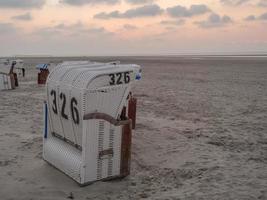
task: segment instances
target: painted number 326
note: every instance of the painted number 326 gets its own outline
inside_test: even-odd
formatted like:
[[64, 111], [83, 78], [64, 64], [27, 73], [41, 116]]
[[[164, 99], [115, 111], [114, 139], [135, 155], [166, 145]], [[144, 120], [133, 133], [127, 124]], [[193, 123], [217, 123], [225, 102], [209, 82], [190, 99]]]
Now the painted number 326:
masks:
[[125, 73], [121, 73], [109, 74], [110, 80], [110, 85], [115, 85], [126, 84], [130, 82], [130, 72], [123, 72]]
[[[77, 108], [77, 104], [78, 104], [77, 100], [73, 97], [72, 99], [71, 97], [70, 105], [71, 117], [75, 124], [79, 124], [79, 113]], [[62, 103], [61, 109], [60, 112], [62, 117], [67, 120], [69, 119], [69, 116], [65, 113], [65, 109], [67, 101], [66, 96], [64, 93], [60, 93], [59, 97]], [[55, 90], [51, 90], [50, 94], [53, 98], [52, 105], [52, 109], [55, 114], [58, 114], [57, 99], [57, 95]]]

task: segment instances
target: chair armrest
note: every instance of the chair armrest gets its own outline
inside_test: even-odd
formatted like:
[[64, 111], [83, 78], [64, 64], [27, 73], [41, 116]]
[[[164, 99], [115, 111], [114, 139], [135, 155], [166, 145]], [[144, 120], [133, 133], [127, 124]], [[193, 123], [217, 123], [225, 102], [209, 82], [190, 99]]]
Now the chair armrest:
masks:
[[127, 125], [132, 123], [132, 120], [130, 119], [122, 120], [118, 120], [109, 115], [108, 114], [95, 112], [96, 113], [92, 113], [86, 114], [84, 115], [83, 120], [97, 119], [101, 119], [107, 121], [115, 126]]

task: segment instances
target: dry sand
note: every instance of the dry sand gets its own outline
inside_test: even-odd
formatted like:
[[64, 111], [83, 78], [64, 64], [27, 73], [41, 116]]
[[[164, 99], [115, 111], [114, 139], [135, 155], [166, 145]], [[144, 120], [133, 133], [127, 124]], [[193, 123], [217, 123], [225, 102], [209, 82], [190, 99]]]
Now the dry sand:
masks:
[[71, 179], [42, 160], [42, 103], [45, 98], [45, 87], [36, 85], [37, 71], [33, 65], [48, 60], [60, 61], [64, 58], [30, 58], [24, 59], [26, 63], [26, 78], [19, 77], [19, 88], [11, 91], [0, 91], [0, 200], [28, 200], [32, 199], [49, 200], [74, 198], [86, 200], [93, 199], [212, 199], [220, 200], [229, 199], [267, 199], [267, 58], [210, 58], [126, 57], [121, 58], [89, 58], [93, 60], [109, 61], [114, 60], [121, 60], [125, 63], [135, 63], [143, 66], [143, 78], [133, 90], [138, 99], [138, 108], [137, 127], [133, 136], [131, 175], [125, 179], [107, 182], [97, 182], [86, 187], [80, 187]]

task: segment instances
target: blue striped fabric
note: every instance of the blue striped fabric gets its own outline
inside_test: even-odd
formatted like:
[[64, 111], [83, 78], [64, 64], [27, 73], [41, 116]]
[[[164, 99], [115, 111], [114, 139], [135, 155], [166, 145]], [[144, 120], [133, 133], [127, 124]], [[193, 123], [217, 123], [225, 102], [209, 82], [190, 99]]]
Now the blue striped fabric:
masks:
[[49, 64], [40, 64], [36, 65], [36, 68], [39, 69], [48, 69]]

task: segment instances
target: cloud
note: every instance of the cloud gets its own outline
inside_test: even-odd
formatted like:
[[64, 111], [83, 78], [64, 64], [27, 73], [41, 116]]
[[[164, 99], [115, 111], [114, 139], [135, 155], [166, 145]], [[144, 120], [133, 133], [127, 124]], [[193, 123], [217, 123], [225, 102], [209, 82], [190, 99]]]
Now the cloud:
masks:
[[[60, 3], [65, 4], [76, 6], [82, 6], [88, 4], [114, 4], [119, 3], [122, 1], [120, 0], [60, 0]], [[152, 3], [156, 0], [125, 0], [126, 3], [133, 4], [133, 5], [140, 4]]]
[[135, 30], [138, 28], [136, 26], [129, 24], [125, 24], [123, 27], [124, 29], [129, 30]]
[[212, 13], [208, 18], [207, 20], [203, 21], [195, 22], [199, 27], [204, 28], [210, 28], [221, 27], [233, 22], [231, 18], [230, 17], [226, 15], [222, 16], [218, 15], [219, 14]]
[[250, 21], [263, 20], [267, 20], [267, 12], [265, 13], [264, 13], [259, 16], [251, 15], [247, 16], [244, 20], [246, 21]]
[[261, 0], [258, 4], [259, 7], [267, 7], [267, 0]]
[[[220, 0], [220, 1], [223, 5], [232, 6], [238, 6], [246, 4], [249, 5], [263, 7], [267, 7], [267, 0], [257, 0], [259, 1], [255, 0]], [[247, 3], [252, 2], [249, 4]]]
[[68, 30], [80, 30], [84, 29], [84, 25], [80, 22], [79, 21], [73, 24], [69, 24], [67, 25], [63, 23], [58, 24], [52, 27], [53, 28], [59, 30], [65, 30], [63, 31]]
[[120, 0], [61, 0], [60, 3], [65, 4], [76, 6], [82, 6], [88, 4], [115, 4], [120, 2]]
[[258, 19], [263, 20], [267, 20], [267, 12], [263, 14], [258, 17]]
[[103, 27], [90, 27], [90, 28], [84, 25], [80, 22], [78, 22], [76, 23], [67, 25], [63, 23], [59, 24], [58, 24], [53, 27], [52, 28], [58, 31], [66, 32], [68, 31], [72, 32], [74, 31], [78, 33], [93, 34], [98, 34], [100, 33], [105, 34], [109, 32]]
[[198, 4], [200, 5], [191, 5], [190, 8], [187, 8], [179, 5], [172, 7], [167, 8], [167, 13], [172, 17], [192, 17], [192, 16], [204, 14], [211, 11], [207, 6], [203, 4]]
[[156, 0], [126, 0], [124, 1], [130, 4], [141, 4], [152, 3]]
[[0, 0], [0, 8], [21, 8], [25, 9], [26, 8], [41, 8], [46, 2], [46, 0]]
[[32, 17], [30, 13], [25, 13], [25, 14], [13, 16], [12, 19], [25, 21], [29, 21], [32, 20]]
[[184, 19], [181, 19], [177, 20], [164, 20], [160, 22], [160, 24], [165, 25], [171, 25], [180, 26], [185, 24], [185, 20]]
[[120, 16], [124, 15], [118, 12], [120, 11], [114, 11], [109, 13], [103, 12], [99, 13], [95, 15], [94, 14], [94, 18], [100, 19], [104, 19], [117, 18], [123, 18]]
[[220, 0], [221, 3], [225, 5], [232, 6], [238, 6], [246, 3], [250, 1], [251, 0]]
[[16, 32], [16, 29], [12, 23], [0, 23], [0, 31], [1, 35], [3, 33], [12, 33]]
[[132, 9], [130, 9], [122, 13], [118, 11], [114, 11], [109, 13], [102, 12], [95, 15], [94, 18], [101, 19], [120, 18], [132, 18], [143, 17], [147, 17], [156, 16], [162, 14], [163, 10], [158, 5], [154, 4], [150, 5], [147, 5], [140, 7]]
[[252, 21], [256, 20], [256, 19], [255, 15], [250, 15], [248, 16], [243, 20], [248, 21]]
[[56, 36], [60, 36], [64, 35], [71, 36], [79, 35], [90, 36], [101, 36], [105, 35], [105, 36], [114, 34], [113, 33], [108, 31], [103, 27], [88, 27], [78, 21], [79, 22], [77, 22], [73, 24], [66, 24], [62, 23], [52, 26], [48, 27], [44, 27], [34, 32], [33, 34], [37, 35], [46, 36], [52, 36], [50, 37]]

